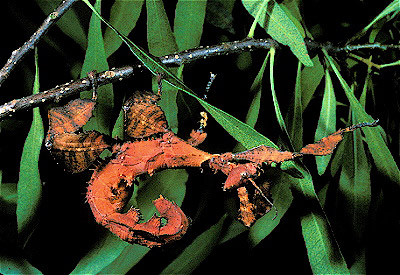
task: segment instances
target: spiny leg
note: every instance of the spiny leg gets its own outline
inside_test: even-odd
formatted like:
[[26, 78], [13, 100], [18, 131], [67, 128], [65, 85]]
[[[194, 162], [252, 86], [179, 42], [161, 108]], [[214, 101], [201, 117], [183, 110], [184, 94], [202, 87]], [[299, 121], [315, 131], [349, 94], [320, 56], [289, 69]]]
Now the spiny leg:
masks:
[[156, 77], [158, 88], [157, 92], [158, 96], [161, 96], [162, 92], [162, 83], [163, 75], [162, 73], [158, 73], [157, 72]]
[[97, 99], [97, 76], [96, 78], [97, 71], [95, 70], [93, 70], [88, 73], [89, 80], [91, 81], [92, 87], [92, 100], [96, 101]]

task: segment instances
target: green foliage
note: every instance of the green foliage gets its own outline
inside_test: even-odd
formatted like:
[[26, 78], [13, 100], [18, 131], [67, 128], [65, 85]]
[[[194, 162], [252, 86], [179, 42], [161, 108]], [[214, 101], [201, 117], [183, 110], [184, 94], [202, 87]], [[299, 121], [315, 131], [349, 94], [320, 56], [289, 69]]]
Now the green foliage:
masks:
[[[382, 173], [384, 175], [390, 178], [394, 182], [400, 184], [400, 171], [396, 163], [385, 142], [381, 133], [384, 132], [380, 125], [374, 129], [362, 129], [366, 137], [366, 141], [368, 145], [376, 166]], [[334, 63], [331, 57], [325, 53], [327, 59], [338, 78], [343, 89], [344, 89], [346, 96], [350, 103], [351, 109], [355, 116], [357, 121], [364, 121], [369, 122], [373, 121], [372, 117], [368, 115], [361, 104], [354, 95], [353, 91], [341, 75], [338, 69]]]
[[[399, 156], [394, 153], [398, 148], [398, 93], [395, 69], [400, 59], [399, 52], [386, 50], [376, 56], [372, 52], [370, 61], [382, 64], [380, 68], [344, 57], [337, 58], [326, 52], [310, 57], [303, 37], [316, 37], [329, 29], [323, 24], [304, 21], [299, 4], [303, 1], [236, 1], [235, 6], [219, 1], [155, 1], [151, 0], [113, 1], [96, 1], [93, 7], [88, 0], [83, 4], [75, 6], [58, 25], [60, 34], [77, 43], [76, 59], [65, 65], [71, 76], [79, 68], [82, 78], [91, 70], [102, 71], [137, 60], [149, 70], [142, 75], [153, 75], [153, 84], [148, 77], [135, 77], [128, 87], [118, 84], [100, 87], [97, 110], [88, 127], [123, 139], [123, 115], [120, 103], [134, 91], [143, 87], [156, 89], [155, 75], [163, 75], [162, 105], [172, 129], [184, 138], [199, 119], [198, 112], [205, 110], [210, 116], [207, 128], [208, 137], [201, 149], [215, 153], [235, 150], [248, 149], [262, 144], [278, 148], [299, 148], [348, 125], [380, 118], [381, 126], [359, 130], [346, 136], [332, 156], [310, 158], [287, 162], [264, 171], [272, 185], [272, 196], [278, 212], [270, 211], [248, 229], [236, 221], [238, 205], [234, 192], [223, 194], [219, 187], [224, 179], [207, 171], [199, 176], [199, 171], [176, 169], [161, 171], [149, 178], [141, 178], [129, 204], [141, 209], [144, 219], [148, 219], [155, 211], [152, 201], [161, 194], [181, 206], [193, 220], [189, 231], [182, 240], [158, 250], [128, 244], [96, 225], [90, 215], [84, 216], [88, 209], [81, 196], [77, 199], [66, 199], [70, 205], [53, 205], [45, 200], [62, 197], [86, 183], [91, 173], [72, 177], [60, 170], [49, 171], [55, 165], [48, 155], [42, 153], [43, 163], [39, 162], [44, 131], [39, 109], [35, 108], [28, 135], [9, 123], [1, 123], [2, 130], [23, 133], [23, 143], [15, 142], [22, 154], [16, 165], [0, 167], [0, 188], [1, 216], [13, 212], [18, 231], [26, 233], [19, 241], [13, 240], [17, 256], [0, 255], [0, 273], [54, 273], [69, 255], [73, 255], [61, 272], [74, 274], [115, 273], [170, 273], [210, 272], [210, 266], [218, 272], [255, 271], [268, 266], [270, 273], [307, 272], [322, 274], [365, 273], [395, 266], [395, 261], [374, 237], [392, 240], [394, 249], [400, 242], [398, 235], [385, 233], [391, 225], [397, 233], [399, 216], [396, 208], [400, 185]], [[263, 38], [269, 35], [291, 51], [273, 48], [268, 52], [252, 52], [239, 58], [232, 56], [201, 61], [178, 68], [167, 68], [154, 57], [192, 48], [216, 44], [222, 41], [244, 39], [248, 32], [250, 37]], [[394, 34], [398, 35], [397, 0], [381, 8], [382, 12], [365, 16], [358, 29], [341, 37], [361, 44], [369, 41], [384, 44], [397, 43]], [[64, 251], [63, 235], [49, 240], [45, 234], [48, 227], [56, 233], [73, 232], [73, 250]], [[298, 226], [285, 230], [302, 241], [293, 244], [276, 238], [289, 222]], [[219, 73], [206, 101], [202, 96], [210, 71]], [[303, 8], [310, 14], [329, 15], [330, 9], [316, 11], [304, 1]], [[48, 42], [52, 53], [64, 56], [58, 40]], [[54, 7], [42, 1], [37, 1], [43, 11], [48, 12]], [[37, 62], [33, 92], [39, 92]], [[225, 15], [223, 19], [207, 17], [216, 10]], [[42, 197], [42, 182], [46, 183], [47, 196]], [[33, 228], [32, 218], [38, 218], [39, 228]], [[286, 257], [288, 250], [294, 250], [297, 257]], [[60, 220], [67, 220], [63, 228], [55, 226]], [[61, 184], [66, 192], [55, 191], [55, 186]], [[41, 83], [55, 83], [41, 76]], [[57, 256], [37, 253], [43, 249]], [[27, 86], [31, 85], [32, 77], [26, 77]], [[49, 207], [44, 210], [38, 207], [42, 203]], [[376, 256], [385, 263], [375, 263]], [[66, 82], [61, 76], [57, 84]], [[65, 177], [71, 182], [63, 184]], [[85, 228], [92, 231], [85, 235]], [[90, 91], [83, 96], [91, 97]]]
[[[135, 27], [141, 13], [142, 7], [145, 0], [138, 0], [136, 1], [115, 1], [111, 9], [110, 14], [110, 23], [118, 29], [122, 33], [127, 36]], [[104, 35], [104, 45], [107, 58], [114, 53], [121, 45], [123, 43], [121, 39], [119, 39], [117, 34], [111, 29], [107, 28]], [[125, 19], [129, 18], [129, 20]]]
[[[304, 30], [298, 28], [286, 14], [285, 12], [275, 0], [242, 0], [243, 5], [251, 15], [255, 18], [255, 22], [259, 23], [261, 27], [265, 28], [268, 34], [279, 42], [290, 47], [294, 55], [306, 66], [313, 66], [313, 63], [310, 58], [304, 43]], [[253, 31], [251, 31], [248, 37], [253, 37]]]
[[217, 223], [205, 231], [195, 239], [193, 241], [189, 246], [184, 249], [180, 255], [165, 268], [162, 272], [164, 274], [188, 274], [195, 270], [198, 265], [207, 258], [208, 255], [212, 252], [212, 248], [218, 244], [218, 240], [221, 236], [221, 233], [223, 229], [223, 224], [227, 217], [225, 214]]
[[[325, 74], [325, 86], [322, 104], [316, 132], [314, 140], [317, 141], [331, 133], [335, 132], [336, 128], [336, 99], [334, 91], [332, 81], [328, 69]], [[320, 176], [325, 172], [331, 158], [331, 154], [326, 156], [316, 157], [317, 169]]]
[[291, 109], [291, 113], [289, 110], [287, 117], [287, 123], [289, 130], [289, 136], [293, 143], [293, 145], [296, 150], [301, 150], [303, 143], [303, 129], [297, 125], [303, 125], [303, 121], [302, 114], [303, 112], [302, 107], [302, 101], [301, 78], [302, 77], [301, 70], [302, 66], [300, 62], [298, 64], [297, 76], [296, 79], [294, 95], [293, 109]]
[[[18, 194], [16, 214], [17, 216], [18, 232], [22, 233], [32, 221], [38, 210], [42, 193], [42, 183], [40, 177], [38, 164], [39, 160], [40, 151], [44, 136], [44, 129], [42, 119], [38, 108], [33, 109], [33, 121], [24, 145], [21, 158], [18, 185]], [[36, 49], [35, 56], [35, 65], [36, 71], [33, 89], [33, 94], [37, 94], [39, 91], [39, 78], [38, 55]]]
[[203, 25], [205, 17], [206, 7], [207, 0], [180, 0], [177, 4], [175, 12], [174, 29], [174, 34], [178, 48], [181, 51], [199, 46], [201, 37], [203, 32]]
[[284, 135], [284, 138], [289, 142], [289, 146], [292, 150], [293, 147], [290, 142], [290, 138], [287, 129], [278, 101], [275, 89], [274, 73], [275, 53], [275, 48], [271, 48], [270, 53], [270, 81], [272, 97], [275, 112], [276, 118], [277, 120], [281, 130]]
[[30, 264], [27, 260], [21, 257], [12, 257], [14, 258], [1, 257], [0, 260], [0, 272], [3, 274], [44, 274]]

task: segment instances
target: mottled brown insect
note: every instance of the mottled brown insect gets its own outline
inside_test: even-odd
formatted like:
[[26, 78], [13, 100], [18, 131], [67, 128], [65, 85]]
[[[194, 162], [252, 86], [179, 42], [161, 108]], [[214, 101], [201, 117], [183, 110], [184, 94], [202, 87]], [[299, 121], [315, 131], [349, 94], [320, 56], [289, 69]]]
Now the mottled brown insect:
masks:
[[59, 162], [64, 163], [67, 171], [74, 173], [80, 172], [86, 170], [101, 153], [106, 149], [111, 147], [111, 140], [100, 133], [96, 131], [92, 131], [84, 133], [77, 132], [85, 125], [92, 115], [96, 103], [94, 100], [84, 99], [76, 99], [64, 106], [54, 108], [49, 111], [49, 130], [46, 137], [45, 145], [51, 152], [55, 159]]
[[[124, 143], [112, 140], [95, 131], [79, 132], [82, 126], [90, 119], [95, 104], [94, 100], [75, 100], [62, 107], [53, 108], [49, 113], [50, 125], [45, 144], [57, 161], [64, 163], [70, 172], [79, 172], [87, 168], [100, 154], [105, 148], [112, 148], [113, 157], [95, 169], [90, 180], [86, 196], [96, 221], [127, 242], [136, 243], [150, 247], [160, 246], [179, 239], [187, 232], [189, 220], [179, 206], [161, 196], [153, 202], [161, 216], [154, 215], [148, 222], [142, 222], [139, 209], [132, 208], [125, 212], [122, 212], [131, 195], [136, 177], [142, 174], [152, 175], [156, 170], [180, 167], [208, 167], [216, 172], [222, 172], [228, 176], [223, 186], [224, 190], [237, 189], [239, 201], [239, 219], [244, 225], [249, 227], [260, 217], [270, 210], [273, 205], [268, 182], [255, 183], [262, 172], [262, 166], [282, 162], [306, 155], [324, 155], [332, 153], [336, 146], [343, 139], [343, 134], [365, 126], [375, 126], [378, 122], [357, 124], [338, 131], [316, 143], [307, 145], [298, 152], [281, 151], [274, 148], [262, 145], [243, 152], [235, 153], [211, 154], [193, 147], [204, 141], [206, 137], [204, 129], [208, 117], [203, 112], [199, 130], [193, 130], [187, 141], [181, 139], [168, 129], [168, 125], [163, 111], [157, 104], [159, 96], [146, 92], [137, 92], [124, 104], [125, 120], [125, 131], [129, 140]], [[163, 223], [164, 218], [167, 222]]]
[[159, 96], [149, 92], [136, 92], [125, 104], [123, 107], [125, 114], [125, 133], [131, 138], [136, 139], [140, 139], [152, 136], [155, 134], [168, 132], [168, 126], [167, 121], [165, 115], [160, 106], [158, 106], [157, 101], [159, 100]]

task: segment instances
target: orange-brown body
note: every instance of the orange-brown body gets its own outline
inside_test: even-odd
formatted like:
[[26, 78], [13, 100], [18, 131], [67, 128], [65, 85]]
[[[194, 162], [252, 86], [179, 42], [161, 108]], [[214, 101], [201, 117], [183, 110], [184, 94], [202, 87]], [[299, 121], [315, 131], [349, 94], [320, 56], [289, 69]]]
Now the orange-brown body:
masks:
[[[121, 213], [130, 197], [134, 181], [137, 176], [144, 173], [153, 174], [157, 169], [188, 166], [199, 167], [205, 161], [211, 158], [211, 154], [197, 149], [175, 136], [172, 132], [168, 132], [158, 139], [130, 142], [114, 146], [116, 156], [106, 165], [93, 173], [87, 192], [87, 199], [97, 222], [106, 227], [122, 239], [132, 243], [138, 243], [150, 247], [159, 246], [182, 237], [189, 225], [188, 219], [177, 205], [161, 197], [154, 202], [161, 216], [153, 216], [148, 222], [140, 223], [140, 213], [138, 209], [132, 208], [125, 213]], [[165, 218], [168, 222], [163, 226], [160, 218]]]

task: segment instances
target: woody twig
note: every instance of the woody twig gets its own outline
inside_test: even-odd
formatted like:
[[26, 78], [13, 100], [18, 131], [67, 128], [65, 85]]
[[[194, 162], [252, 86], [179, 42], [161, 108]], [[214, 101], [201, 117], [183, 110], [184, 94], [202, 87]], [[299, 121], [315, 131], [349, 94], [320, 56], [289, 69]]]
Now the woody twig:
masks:
[[[177, 53], [170, 54], [159, 58], [160, 62], [171, 67], [193, 62], [200, 59], [204, 59], [213, 57], [263, 49], [267, 50], [273, 47], [278, 47], [279, 43], [272, 39], [246, 39], [241, 41], [226, 42], [212, 46], [201, 47]], [[86, 77], [60, 85], [46, 91], [19, 99], [15, 99], [0, 106], [0, 121], [18, 112], [31, 109], [38, 106], [52, 102], [57, 102], [64, 98], [67, 98], [86, 90], [90, 90], [92, 86], [89, 78]], [[135, 73], [139, 73], [145, 69], [140, 63], [132, 66], [126, 66], [101, 72], [95, 75], [96, 86], [99, 86], [120, 81], [132, 77]], [[328, 43], [320, 43], [306, 39], [306, 44], [311, 52], [326, 49], [328, 53], [335, 54], [341, 52], [349, 52], [362, 49], [378, 50], [395, 49], [400, 48], [396, 45], [383, 45], [377, 44], [336, 47]]]
[[53, 26], [77, 0], [65, 0], [51, 13], [48, 15], [42, 24], [26, 42], [19, 48], [13, 51], [10, 57], [4, 66], [0, 71], [0, 86], [8, 77], [11, 72], [27, 53], [33, 49], [34, 47], [47, 32], [51, 26]]

